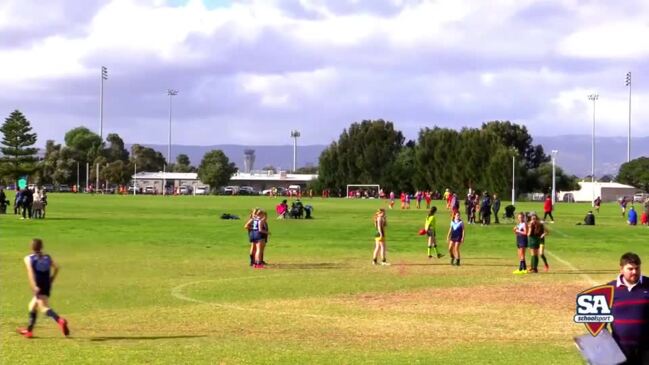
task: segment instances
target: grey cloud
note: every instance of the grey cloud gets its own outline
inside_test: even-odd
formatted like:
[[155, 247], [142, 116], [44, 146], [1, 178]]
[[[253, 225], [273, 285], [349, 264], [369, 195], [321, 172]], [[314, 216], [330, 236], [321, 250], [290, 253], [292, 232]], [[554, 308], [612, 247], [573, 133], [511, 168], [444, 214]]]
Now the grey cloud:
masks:
[[47, 37], [56, 35], [66, 37], [81, 37], [87, 33], [87, 26], [100, 8], [106, 4], [109, 0], [92, 0], [76, 1], [54, 0], [50, 1], [28, 0], [22, 0], [13, 8], [15, 12], [9, 15], [16, 18], [31, 18], [27, 22], [30, 26], [18, 25], [0, 24], [0, 34], [2, 34], [2, 42], [0, 42], [0, 49], [25, 48]]

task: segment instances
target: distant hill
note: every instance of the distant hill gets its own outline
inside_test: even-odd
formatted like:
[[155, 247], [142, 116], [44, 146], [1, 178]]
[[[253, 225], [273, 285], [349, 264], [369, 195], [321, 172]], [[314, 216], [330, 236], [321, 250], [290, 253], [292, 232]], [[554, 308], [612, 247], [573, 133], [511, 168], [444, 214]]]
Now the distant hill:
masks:
[[[591, 171], [591, 155], [592, 137], [583, 135], [563, 135], [565, 136], [542, 137], [534, 137], [534, 143], [543, 145], [545, 152], [550, 155], [550, 151], [555, 149], [559, 151], [557, 157], [557, 165], [560, 166], [567, 172], [581, 177], [590, 175]], [[623, 137], [598, 137], [595, 141], [595, 175], [600, 177], [606, 174], [617, 175], [620, 165], [626, 161], [627, 149], [627, 138]], [[632, 139], [631, 147], [632, 151], [632, 159], [642, 156], [649, 156], [649, 137], [641, 137]]]
[[[250, 148], [255, 150], [255, 158], [254, 169], [260, 169], [266, 166], [271, 165], [278, 169], [291, 170], [293, 161], [293, 150], [292, 145], [262, 146], [232, 145], [196, 146], [172, 145], [172, 154], [175, 156], [182, 153], [189, 156], [192, 164], [197, 166], [206, 152], [215, 149], [223, 150], [230, 160], [236, 164], [239, 168], [243, 168], [244, 150]], [[549, 136], [534, 137], [534, 144], [541, 144], [548, 155], [552, 149], [558, 150], [557, 165], [564, 169], [567, 173], [582, 177], [590, 174], [591, 166], [591, 137], [586, 135]], [[596, 142], [596, 176], [602, 176], [606, 174], [616, 175], [621, 164], [626, 161], [626, 150], [627, 140], [623, 137], [597, 137]], [[322, 145], [298, 146], [297, 167], [318, 165], [320, 153], [328, 146]], [[649, 156], [649, 137], [641, 137], [632, 139], [632, 159], [641, 156]], [[147, 147], [153, 148], [166, 154], [167, 145], [152, 145], [146, 144]]]

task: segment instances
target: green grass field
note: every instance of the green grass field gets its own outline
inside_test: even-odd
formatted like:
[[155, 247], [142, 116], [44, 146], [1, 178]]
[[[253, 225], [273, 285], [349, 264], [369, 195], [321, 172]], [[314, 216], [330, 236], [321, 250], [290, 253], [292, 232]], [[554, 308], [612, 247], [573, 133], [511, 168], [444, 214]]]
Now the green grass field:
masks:
[[[4, 364], [50, 363], [55, 364], [353, 364], [357, 363], [508, 364], [535, 363], [570, 364], [581, 363], [571, 337], [586, 332], [584, 326], [573, 323], [577, 292], [615, 278], [619, 256], [630, 249], [649, 262], [649, 228], [626, 226], [615, 204], [603, 205], [596, 227], [576, 226], [590, 207], [578, 204], [558, 204], [547, 242], [551, 272], [518, 276], [511, 273], [518, 266], [512, 224], [467, 227], [461, 267], [450, 267], [448, 259], [427, 259], [425, 238], [417, 235], [424, 222], [425, 210], [388, 211], [388, 257], [393, 266], [372, 266], [373, 230], [371, 216], [385, 201], [306, 200], [315, 207], [314, 220], [270, 220], [271, 238], [265, 255], [270, 267], [255, 271], [248, 266], [248, 244], [243, 222], [218, 219], [224, 211], [245, 217], [250, 208], [257, 206], [273, 211], [278, 200], [265, 197], [203, 197], [97, 196], [51, 194], [46, 220], [20, 220], [12, 214], [0, 216], [0, 312], [1, 355]], [[14, 329], [26, 324], [30, 292], [22, 259], [28, 252], [32, 237], [44, 238], [45, 248], [62, 267], [51, 297], [51, 306], [69, 321], [73, 336], [66, 339], [52, 320], [39, 314], [34, 340], [23, 339]], [[445, 209], [440, 209], [437, 232], [445, 237], [449, 219]], [[519, 209], [541, 211], [543, 203], [521, 203]]]

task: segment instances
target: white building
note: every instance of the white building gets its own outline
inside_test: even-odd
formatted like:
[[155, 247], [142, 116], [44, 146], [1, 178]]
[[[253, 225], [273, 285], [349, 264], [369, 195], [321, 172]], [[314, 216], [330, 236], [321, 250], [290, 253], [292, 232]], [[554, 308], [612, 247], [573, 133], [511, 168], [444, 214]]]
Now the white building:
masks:
[[[238, 172], [233, 175], [228, 185], [239, 186], [250, 186], [258, 190], [267, 189], [273, 187], [280, 187], [287, 188], [292, 185], [298, 185], [304, 188], [310, 180], [317, 179], [318, 175], [314, 174], [291, 174], [284, 171], [277, 173], [270, 171], [254, 171], [249, 173], [244, 173]], [[209, 185], [202, 182], [198, 179], [197, 173], [185, 173], [145, 172], [139, 172], [131, 177], [139, 189], [144, 189], [147, 187], [153, 187], [156, 192], [161, 192], [163, 184], [168, 187], [172, 186], [175, 188], [182, 186], [189, 186], [193, 188], [200, 187], [209, 187]]]
[[573, 191], [560, 191], [558, 195], [559, 201], [591, 202], [599, 196], [603, 202], [611, 201], [615, 201], [623, 196], [632, 199], [634, 194], [640, 190], [632, 186], [622, 184], [614, 182], [594, 182], [596, 183], [582, 181], [578, 183], [581, 189]]

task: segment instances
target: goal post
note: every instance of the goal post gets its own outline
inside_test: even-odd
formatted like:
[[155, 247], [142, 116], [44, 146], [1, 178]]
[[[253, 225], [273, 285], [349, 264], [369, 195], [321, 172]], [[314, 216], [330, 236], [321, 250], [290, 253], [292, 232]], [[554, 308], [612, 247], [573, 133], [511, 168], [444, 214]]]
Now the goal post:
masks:
[[379, 198], [380, 186], [377, 184], [347, 184], [346, 187], [346, 198]]

